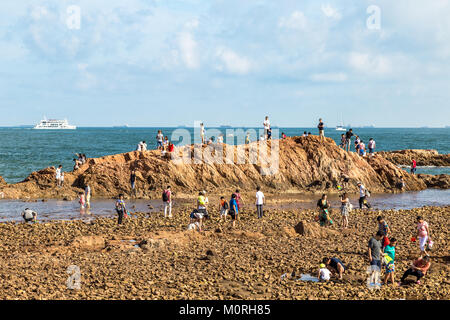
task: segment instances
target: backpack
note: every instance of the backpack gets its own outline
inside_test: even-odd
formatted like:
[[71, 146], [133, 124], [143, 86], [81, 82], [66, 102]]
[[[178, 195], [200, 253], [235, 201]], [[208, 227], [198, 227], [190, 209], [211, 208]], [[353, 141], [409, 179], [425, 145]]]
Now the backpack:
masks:
[[162, 199], [165, 203], [166, 202], [169, 200], [168, 195], [168, 194], [167, 190], [165, 190], [162, 195]]
[[223, 208], [225, 209], [229, 209], [229, 205], [227, 201], [225, 201], [224, 204]]

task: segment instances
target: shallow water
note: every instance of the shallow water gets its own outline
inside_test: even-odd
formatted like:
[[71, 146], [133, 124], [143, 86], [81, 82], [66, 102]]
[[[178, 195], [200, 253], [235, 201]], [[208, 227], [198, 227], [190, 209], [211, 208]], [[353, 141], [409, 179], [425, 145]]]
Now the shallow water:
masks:
[[[78, 201], [49, 200], [44, 202], [40, 201], [34, 202], [26, 202], [18, 200], [0, 200], [0, 222], [9, 221], [22, 221], [21, 213], [25, 208], [29, 208], [38, 212], [40, 221], [45, 220], [59, 220], [90, 219], [101, 216], [107, 217], [116, 216], [114, 205], [114, 200], [92, 200], [90, 214], [84, 212], [80, 212]], [[428, 189], [423, 191], [413, 192], [408, 192], [397, 194], [373, 194], [368, 200], [374, 209], [378, 209], [382, 210], [389, 209], [410, 209], [425, 206], [446, 206], [450, 205], [450, 189], [446, 190], [434, 189]], [[298, 201], [291, 201], [287, 200], [282, 203], [270, 203], [265, 206], [266, 209], [315, 209], [319, 196], [314, 197], [310, 195], [293, 195], [291, 199], [293, 198]], [[130, 212], [145, 212], [150, 213], [161, 212], [163, 208], [161, 200], [127, 200], [127, 207]], [[339, 208], [340, 206], [338, 195], [329, 195], [329, 202], [333, 208]], [[358, 208], [358, 199], [357, 195], [351, 195], [351, 201], [354, 207]], [[172, 207], [176, 207], [181, 204], [186, 204], [186, 199], [179, 202], [175, 200]]]

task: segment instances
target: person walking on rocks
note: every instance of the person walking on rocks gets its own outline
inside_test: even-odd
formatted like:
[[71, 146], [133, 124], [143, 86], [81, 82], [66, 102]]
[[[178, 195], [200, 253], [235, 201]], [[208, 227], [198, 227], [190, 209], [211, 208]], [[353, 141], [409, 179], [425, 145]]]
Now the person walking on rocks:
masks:
[[118, 214], [118, 225], [122, 225], [123, 218], [126, 217], [127, 217], [127, 213], [126, 206], [124, 199], [124, 195], [123, 194], [119, 194], [119, 196], [117, 200], [116, 199], [115, 207], [116, 211]]
[[229, 208], [229, 213], [232, 219], [232, 227], [234, 228], [236, 224], [237, 216], [238, 218], [239, 210], [238, 205], [236, 199], [236, 194], [232, 194], [229, 204], [230, 210]]
[[412, 160], [411, 171], [410, 169], [411, 173], [411, 174], [415, 174], [417, 167], [417, 163], [415, 159]]
[[430, 257], [427, 254], [426, 256], [418, 258], [417, 260], [413, 261], [411, 265], [405, 272], [401, 278], [399, 285], [402, 285], [406, 279], [409, 275], [412, 275], [416, 277], [416, 284], [420, 284], [420, 279], [425, 276], [427, 272], [431, 265]]
[[85, 210], [86, 206], [86, 202], [85, 193], [80, 191], [79, 194], [80, 213], [81, 214], [83, 214]]
[[374, 235], [376, 236], [372, 237], [371, 237], [368, 243], [368, 256], [370, 264], [372, 268], [372, 273], [375, 271], [381, 272], [381, 257], [383, 256], [381, 240], [383, 237], [383, 233], [379, 231]]
[[[240, 190], [238, 189], [235, 190], [235, 192], [237, 205], [238, 207], [239, 212], [242, 206], [243, 199], [240, 193]], [[239, 221], [239, 216], [237, 218]]]
[[263, 206], [265, 202], [265, 197], [263, 193], [260, 189], [261, 189], [260, 186], [257, 186], [256, 191], [257, 189], [256, 196], [256, 206], [258, 219], [259, 219], [263, 217]]
[[345, 272], [346, 268], [342, 261], [340, 259], [336, 258], [331, 258], [325, 257], [327, 258], [323, 258], [322, 262], [327, 266], [330, 266], [333, 273], [337, 273], [339, 275], [339, 279], [342, 280], [343, 279], [343, 275]]
[[226, 218], [229, 207], [228, 203], [222, 195], [220, 198], [219, 211], [220, 215], [220, 219], [221, 221], [223, 217], [224, 218], [226, 222]]
[[323, 141], [324, 139], [324, 124], [322, 120], [323, 119], [319, 119], [319, 123], [318, 126], [320, 141]]
[[364, 185], [360, 182], [357, 183], [357, 184], [359, 191], [359, 196], [360, 194], [359, 201], [359, 205], [360, 209], [363, 209], [363, 206], [366, 206], [367, 208], [371, 208], [371, 205], [367, 202], [366, 198], [369, 193], [368, 192]]
[[321, 226], [325, 226], [328, 222], [330, 225], [334, 223], [333, 222], [331, 218], [329, 217], [329, 213], [328, 211], [329, 205], [327, 201], [327, 195], [325, 194], [323, 194], [321, 198], [322, 199], [319, 199], [317, 203], [317, 207], [319, 208], [319, 222]]
[[61, 187], [62, 186], [61, 179], [62, 169], [62, 165], [61, 166], [60, 164], [56, 170], [55, 176], [56, 180], [57, 187]]
[[428, 223], [424, 220], [422, 216], [418, 216], [417, 219], [417, 232], [416, 237], [419, 241], [419, 244], [422, 255], [428, 255], [426, 251], [427, 241], [431, 241], [430, 236], [430, 232]]
[[163, 191], [162, 195], [162, 199], [164, 207], [164, 216], [166, 219], [167, 215], [170, 219], [172, 216], [172, 197], [171, 188], [170, 186], [166, 186], [168, 187]]
[[351, 204], [348, 196], [347, 193], [343, 193], [341, 197], [341, 206], [342, 224], [341, 222], [342, 228], [348, 228], [348, 216], [351, 210], [352, 205]]

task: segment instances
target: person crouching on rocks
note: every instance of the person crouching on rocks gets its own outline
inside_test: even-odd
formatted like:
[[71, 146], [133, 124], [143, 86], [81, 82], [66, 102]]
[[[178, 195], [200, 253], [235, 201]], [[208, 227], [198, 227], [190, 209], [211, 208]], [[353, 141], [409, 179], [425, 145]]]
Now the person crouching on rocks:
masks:
[[336, 258], [331, 258], [325, 257], [327, 258], [323, 258], [322, 262], [327, 266], [330, 266], [331, 268], [331, 272], [339, 275], [339, 279], [341, 280], [343, 279], [343, 275], [346, 269], [345, 265], [344, 265], [340, 259]]
[[119, 194], [119, 196], [115, 204], [115, 208], [117, 213], [118, 213], [118, 224], [121, 225], [122, 225], [122, 221], [125, 215], [125, 217], [127, 217], [127, 213], [126, 206], [124, 199], [124, 195], [123, 194]]
[[327, 195], [325, 194], [323, 194], [321, 199], [319, 199], [317, 203], [317, 207], [319, 208], [319, 222], [321, 226], [325, 226], [328, 222], [330, 225], [334, 223], [333, 222], [329, 216], [329, 212], [328, 211], [329, 205], [327, 201]]
[[196, 209], [194, 209], [192, 213], [190, 215], [190, 223], [188, 226], [188, 230], [195, 230], [202, 231], [202, 224], [203, 214]]
[[27, 208], [22, 212], [22, 216], [26, 224], [28, 222], [34, 222], [34, 224], [37, 220], [37, 213], [34, 211], [28, 208]]
[[317, 277], [319, 281], [329, 281], [330, 279], [331, 271], [327, 269], [325, 264], [323, 263], [322, 263], [318, 266], [320, 267], [318, 272], [318, 276]]
[[427, 255], [414, 261], [411, 265], [409, 269], [406, 270], [401, 279], [398, 285], [402, 285], [406, 278], [410, 275], [416, 276], [416, 284], [420, 284], [420, 279], [425, 276], [431, 264], [430, 259], [431, 258]]

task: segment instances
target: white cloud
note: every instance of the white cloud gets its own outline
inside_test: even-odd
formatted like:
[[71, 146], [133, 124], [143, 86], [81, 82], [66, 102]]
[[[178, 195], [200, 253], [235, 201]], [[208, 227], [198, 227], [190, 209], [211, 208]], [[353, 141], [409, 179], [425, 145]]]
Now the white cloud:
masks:
[[42, 18], [42, 17], [47, 15], [48, 13], [48, 12], [46, 8], [47, 7], [37, 6], [32, 9], [31, 15], [34, 20], [38, 20]]
[[221, 63], [218, 68], [218, 70], [225, 70], [230, 73], [239, 74], [247, 74], [251, 70], [252, 66], [251, 62], [247, 58], [239, 56], [239, 55], [230, 49], [223, 47], [219, 47], [216, 52], [216, 56], [220, 59]]
[[194, 29], [198, 27], [199, 23], [199, 20], [197, 19], [194, 19], [190, 20], [185, 23], [185, 27], [190, 29]]
[[191, 69], [195, 69], [199, 67], [199, 60], [197, 47], [197, 43], [193, 36], [190, 32], [183, 32], [179, 34], [178, 42], [179, 48], [181, 52], [181, 57], [187, 68]]
[[80, 74], [80, 78], [76, 85], [79, 88], [85, 90], [89, 89], [97, 85], [98, 81], [95, 75], [87, 71], [88, 65], [89, 64], [83, 63], [79, 63], [78, 65], [77, 63], [77, 68]]
[[325, 16], [338, 20], [342, 19], [341, 18], [341, 14], [338, 12], [339, 11], [331, 6], [332, 5], [327, 4], [328, 5], [323, 5], [322, 4], [321, 9]]
[[283, 17], [279, 19], [278, 27], [283, 28], [297, 30], [302, 30], [306, 28], [307, 22], [306, 18], [303, 12], [299, 11], [295, 11], [288, 17]]
[[312, 81], [321, 82], [342, 82], [347, 80], [347, 75], [344, 73], [319, 73], [311, 75], [311, 79]]
[[351, 52], [349, 58], [349, 65], [358, 71], [369, 74], [384, 75], [390, 73], [392, 70], [392, 64], [389, 58], [385, 56], [381, 55], [372, 56], [372, 55], [365, 53], [355, 52]]

